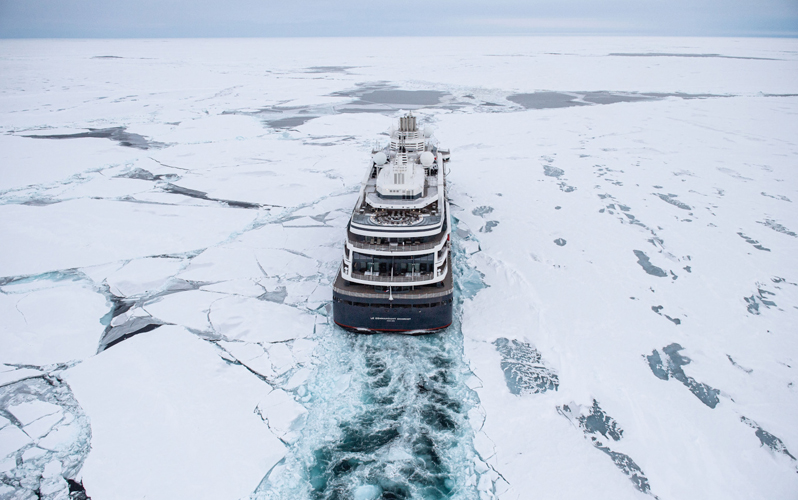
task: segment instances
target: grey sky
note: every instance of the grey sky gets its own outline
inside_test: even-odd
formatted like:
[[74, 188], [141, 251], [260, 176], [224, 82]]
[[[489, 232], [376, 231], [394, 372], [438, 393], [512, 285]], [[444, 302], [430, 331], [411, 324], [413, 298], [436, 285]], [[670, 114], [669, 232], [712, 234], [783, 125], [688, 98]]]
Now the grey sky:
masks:
[[687, 36], [798, 36], [798, 0], [526, 0], [495, 0], [491, 1], [459, 0], [371, 0], [342, 0], [338, 2], [315, 0], [226, 0], [140, 0], [123, 2], [111, 0], [0, 0], [0, 37], [103, 37], [225, 37], [462, 35], [562, 34], [682, 35]]

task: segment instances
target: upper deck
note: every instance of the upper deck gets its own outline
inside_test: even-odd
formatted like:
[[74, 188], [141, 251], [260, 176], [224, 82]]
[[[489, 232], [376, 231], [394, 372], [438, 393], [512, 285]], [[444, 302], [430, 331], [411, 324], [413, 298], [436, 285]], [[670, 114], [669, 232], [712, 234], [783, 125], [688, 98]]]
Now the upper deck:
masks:
[[425, 135], [418, 130], [415, 117], [411, 114], [400, 118], [400, 128], [392, 132], [390, 145], [380, 150], [373, 150], [370, 166], [361, 183], [360, 195], [351, 216], [349, 230], [360, 237], [393, 238], [394, 243], [400, 239], [414, 239], [431, 237], [443, 232], [446, 224], [445, 179], [443, 164], [449, 151], [440, 151], [431, 143], [426, 143]]

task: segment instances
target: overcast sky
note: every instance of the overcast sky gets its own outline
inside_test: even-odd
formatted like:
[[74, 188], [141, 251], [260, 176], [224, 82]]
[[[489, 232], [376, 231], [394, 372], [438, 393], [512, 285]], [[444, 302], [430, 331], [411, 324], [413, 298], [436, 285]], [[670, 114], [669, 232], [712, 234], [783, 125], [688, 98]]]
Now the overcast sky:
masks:
[[798, 0], [495, 0], [487, 1], [465, 0], [342, 0], [338, 2], [317, 0], [128, 0], [0, 0], [0, 37], [102, 37], [217, 37], [368, 36], [588, 34], [720, 36], [798, 36]]

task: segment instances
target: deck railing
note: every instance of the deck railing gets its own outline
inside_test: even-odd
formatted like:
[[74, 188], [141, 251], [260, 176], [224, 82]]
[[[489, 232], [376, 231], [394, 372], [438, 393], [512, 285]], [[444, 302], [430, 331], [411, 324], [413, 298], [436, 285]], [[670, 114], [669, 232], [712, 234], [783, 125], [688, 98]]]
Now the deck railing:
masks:
[[445, 276], [448, 271], [448, 265], [440, 269], [438, 274], [432, 273], [413, 273], [409, 276], [383, 275], [377, 275], [352, 272], [350, 277], [357, 279], [379, 283], [407, 283], [427, 281], [436, 277], [437, 276]]
[[[394, 298], [399, 299], [433, 298], [446, 296], [452, 294], [452, 289], [444, 291], [418, 293], [412, 292], [403, 292], [394, 294]], [[347, 290], [334, 286], [333, 290], [338, 293], [349, 296], [363, 298], [377, 298], [384, 299], [388, 297], [388, 292], [375, 293], [357, 292]]]
[[435, 277], [434, 273], [415, 273], [410, 276], [371, 275], [353, 272], [352, 274], [352, 278], [369, 281], [383, 283], [405, 283], [426, 281]]
[[397, 252], [407, 252], [433, 249], [443, 241], [443, 235], [436, 241], [427, 243], [411, 244], [390, 244], [386, 245], [382, 244], [371, 244], [363, 242], [354, 241], [355, 236], [349, 230], [348, 235], [350, 244], [355, 248], [380, 251]]

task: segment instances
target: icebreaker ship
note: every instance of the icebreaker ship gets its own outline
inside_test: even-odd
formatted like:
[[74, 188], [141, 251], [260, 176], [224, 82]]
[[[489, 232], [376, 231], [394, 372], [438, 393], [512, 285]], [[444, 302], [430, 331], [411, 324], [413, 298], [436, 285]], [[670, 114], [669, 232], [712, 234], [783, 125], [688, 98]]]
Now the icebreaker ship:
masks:
[[416, 118], [411, 113], [399, 118], [399, 127], [391, 131], [390, 143], [383, 148], [374, 150], [348, 225], [343, 260], [333, 287], [333, 315], [335, 323], [350, 330], [370, 332], [426, 333], [448, 327], [452, 321], [453, 294], [450, 211], [446, 191], [445, 165], [449, 160], [449, 151], [441, 150], [418, 128]]

